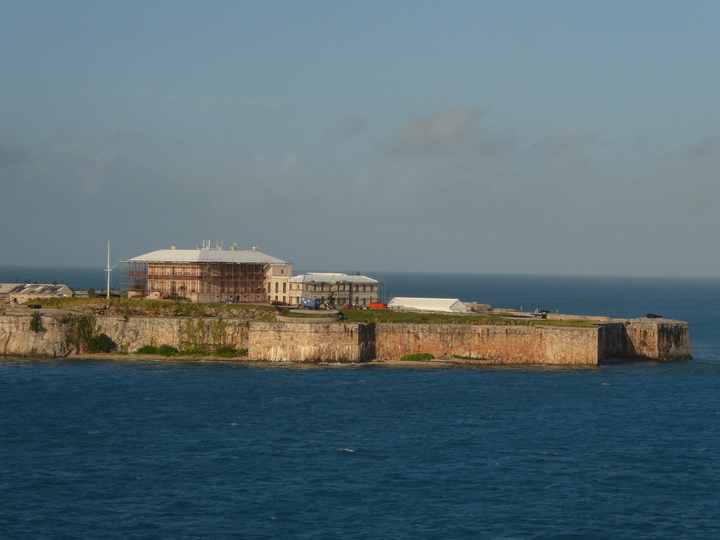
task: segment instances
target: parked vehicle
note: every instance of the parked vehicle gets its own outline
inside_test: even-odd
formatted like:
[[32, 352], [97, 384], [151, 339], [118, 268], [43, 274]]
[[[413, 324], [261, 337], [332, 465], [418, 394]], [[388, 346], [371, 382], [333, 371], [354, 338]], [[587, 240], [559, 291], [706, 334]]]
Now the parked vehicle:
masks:
[[368, 309], [388, 309], [388, 304], [386, 303], [372, 302], [368, 304]]
[[304, 297], [300, 297], [300, 307], [316, 310], [320, 307], [321, 303], [321, 299], [317, 298], [312, 298], [302, 296]]

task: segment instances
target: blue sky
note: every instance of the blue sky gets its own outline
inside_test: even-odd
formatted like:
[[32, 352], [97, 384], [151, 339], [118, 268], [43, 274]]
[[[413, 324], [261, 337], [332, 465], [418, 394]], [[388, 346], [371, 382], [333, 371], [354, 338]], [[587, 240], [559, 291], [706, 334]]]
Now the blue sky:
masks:
[[106, 241], [112, 241], [114, 258], [127, 258], [174, 244], [191, 249], [205, 240], [261, 250], [308, 270], [715, 276], [720, 263], [715, 234], [720, 224], [720, 38], [717, 29], [720, 4], [713, 1], [353, 1], [169, 1], [119, 2], [0, 1], [0, 187], [2, 195], [0, 265], [104, 266]]

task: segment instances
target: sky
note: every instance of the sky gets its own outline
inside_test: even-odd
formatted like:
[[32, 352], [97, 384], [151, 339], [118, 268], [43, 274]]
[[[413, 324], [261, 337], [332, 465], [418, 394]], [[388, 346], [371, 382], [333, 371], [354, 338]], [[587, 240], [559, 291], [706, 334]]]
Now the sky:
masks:
[[513, 0], [195, 1], [0, 0], [0, 265], [105, 266], [108, 240], [115, 261], [171, 246], [192, 249], [205, 242], [261, 251], [308, 271], [384, 271], [580, 275], [717, 276], [720, 266], [717, 232], [720, 228], [720, 1]]

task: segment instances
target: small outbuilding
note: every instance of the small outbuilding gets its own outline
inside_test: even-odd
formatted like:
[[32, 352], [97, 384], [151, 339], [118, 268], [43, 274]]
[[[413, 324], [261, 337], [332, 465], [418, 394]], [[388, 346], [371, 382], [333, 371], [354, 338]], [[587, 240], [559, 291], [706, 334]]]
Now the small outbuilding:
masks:
[[394, 297], [388, 304], [388, 309], [419, 311], [445, 312], [456, 313], [464, 313], [468, 312], [466, 305], [458, 299], [430, 298], [398, 297]]
[[0, 298], [4, 299], [9, 303], [23, 303], [33, 298], [48, 297], [72, 297], [74, 294], [71, 288], [65, 285], [55, 284], [36, 284], [0, 283]]

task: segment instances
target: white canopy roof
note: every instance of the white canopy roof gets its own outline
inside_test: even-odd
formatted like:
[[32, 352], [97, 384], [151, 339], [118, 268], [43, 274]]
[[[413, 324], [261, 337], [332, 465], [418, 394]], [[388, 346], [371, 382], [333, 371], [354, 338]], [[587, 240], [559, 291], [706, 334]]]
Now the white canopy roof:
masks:
[[295, 283], [306, 283], [310, 282], [323, 283], [347, 282], [361, 284], [378, 284], [377, 280], [365, 276], [357, 275], [349, 275], [341, 273], [307, 273], [291, 277], [288, 281]]
[[156, 262], [171, 262], [192, 263], [196, 262], [219, 263], [246, 263], [269, 264], [287, 264], [286, 261], [270, 256], [255, 250], [195, 249], [196, 250], [180, 249], [161, 249], [128, 260], [127, 262], [143, 262], [147, 263]]
[[429, 298], [395, 297], [388, 303], [388, 308], [393, 309], [405, 309], [423, 311], [449, 312], [460, 313], [468, 312], [465, 304], [458, 299]]

